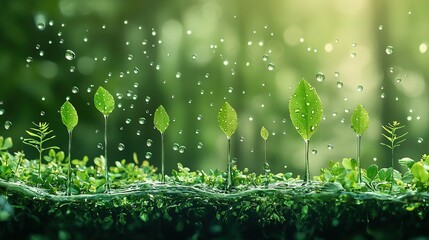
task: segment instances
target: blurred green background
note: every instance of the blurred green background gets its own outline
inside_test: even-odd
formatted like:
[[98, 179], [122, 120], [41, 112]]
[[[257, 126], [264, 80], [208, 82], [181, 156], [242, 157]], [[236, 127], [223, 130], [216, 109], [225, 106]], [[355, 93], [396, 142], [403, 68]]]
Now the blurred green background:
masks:
[[[258, 173], [262, 172], [263, 142], [258, 132], [263, 124], [271, 133], [268, 143], [268, 159], [273, 172], [290, 171], [302, 175], [304, 147], [303, 139], [294, 131], [289, 118], [288, 100], [300, 79], [305, 78], [316, 88], [324, 104], [325, 117], [311, 142], [311, 149], [318, 153], [311, 155], [311, 174], [318, 174], [320, 168], [326, 166], [329, 159], [336, 160], [355, 156], [356, 136], [350, 127], [350, 116], [357, 104], [363, 104], [371, 116], [370, 127], [363, 137], [362, 156], [363, 168], [375, 162], [382, 166], [389, 166], [389, 150], [381, 146], [381, 125], [396, 120], [406, 125], [407, 141], [398, 149], [396, 158], [407, 157], [418, 159], [424, 153], [429, 153], [428, 105], [429, 101], [427, 92], [429, 55], [427, 51], [429, 36], [428, 1], [354, 0], [253, 1], [201, 0], [144, 1], [64, 0], [14, 1], [3, 1], [0, 25], [0, 135], [14, 137], [15, 151], [24, 149], [28, 158], [37, 158], [36, 152], [18, 141], [33, 122], [45, 121], [50, 123], [57, 136], [54, 143], [66, 150], [67, 132], [61, 122], [58, 110], [67, 97], [76, 106], [80, 119], [74, 133], [72, 157], [81, 158], [85, 155], [93, 157], [103, 154], [103, 118], [93, 105], [93, 95], [98, 86], [103, 86], [115, 95], [117, 107], [110, 117], [108, 126], [110, 162], [124, 158], [131, 160], [135, 151], [141, 160], [147, 158], [156, 166], [160, 166], [160, 135], [153, 127], [153, 112], [160, 104], [164, 105], [172, 120], [166, 135], [166, 159], [168, 172], [180, 162], [194, 169], [226, 168], [226, 138], [217, 125], [217, 112], [225, 100], [237, 110], [239, 117], [239, 129], [233, 137], [233, 157], [237, 158], [239, 168], [247, 168]], [[76, 56], [69, 61], [65, 56], [66, 50], [72, 50]], [[323, 73], [324, 79], [316, 80], [317, 73]], [[9, 128], [2, 125], [9, 122], [13, 124]]]

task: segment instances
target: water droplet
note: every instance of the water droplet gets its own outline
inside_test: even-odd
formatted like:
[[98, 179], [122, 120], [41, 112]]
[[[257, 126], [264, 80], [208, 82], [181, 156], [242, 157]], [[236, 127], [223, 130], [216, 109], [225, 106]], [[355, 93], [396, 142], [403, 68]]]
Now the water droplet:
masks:
[[131, 119], [129, 118], [128, 117], [125, 121], [126, 124], [130, 124], [131, 123]]
[[419, 137], [417, 141], [419, 144], [423, 142], [424, 141], [423, 138]]
[[180, 78], [181, 77], [181, 73], [179, 72], [176, 73], [176, 78]]
[[0, 109], [0, 116], [4, 115], [5, 111], [4, 109]]
[[322, 72], [318, 72], [316, 75], [316, 80], [319, 82], [323, 82], [325, 80], [325, 76]]
[[43, 112], [42, 110], [40, 113], [41, 116], [44, 116], [45, 114], [44, 110]]
[[68, 49], [70, 50], [66, 50], [65, 57], [67, 60], [73, 60], [76, 56], [75, 54], [72, 50]]
[[149, 103], [151, 99], [150, 96], [146, 96], [145, 101], [147, 103]]
[[184, 146], [180, 146], [178, 150], [179, 153], [184, 153], [186, 149], [186, 147]]
[[337, 84], [337, 88], [342, 88], [344, 84], [343, 83], [342, 81], [338, 81]]
[[197, 145], [198, 150], [199, 149], [202, 149], [203, 145], [202, 141], [201, 143], [200, 141]]
[[414, 118], [412, 116], [407, 116], [407, 121], [410, 121]]
[[176, 151], [179, 149], [180, 145], [178, 143], [174, 143], [173, 146], [173, 150]]
[[421, 43], [419, 47], [420, 54], [421, 52], [422, 54], [427, 52], [428, 48], [427, 44], [425, 43]]
[[103, 144], [102, 143], [98, 143], [97, 146], [97, 148], [102, 149], [103, 149]]
[[383, 25], [379, 25], [378, 29], [381, 31], [382, 29], [383, 31]]
[[233, 87], [229, 87], [228, 90], [229, 93], [232, 93], [233, 91]]
[[373, 161], [377, 161], [377, 158], [375, 157], [374, 156]]
[[128, 58], [127, 59], [131, 61], [133, 59], [133, 55], [132, 54], [128, 54]]
[[385, 97], [385, 93], [381, 93], [381, 96], [380, 96], [383, 100]]
[[150, 152], [146, 152], [145, 157], [146, 159], [150, 159], [152, 157], [152, 153]]
[[152, 139], [147, 139], [146, 144], [148, 147], [151, 147], [153, 142]]
[[139, 130], [137, 130], [136, 133], [137, 136], [140, 136], [141, 135], [141, 131]]
[[332, 144], [328, 144], [327, 146], [328, 150], [332, 150], [334, 148]]
[[396, 83], [401, 83], [402, 81], [402, 79], [398, 78], [397, 80], [396, 78]]
[[73, 94], [77, 94], [79, 92], [79, 88], [75, 86], [73, 86], [72, 91]]
[[139, 124], [143, 125], [145, 123], [146, 119], [144, 117], [140, 117], [139, 120]]
[[119, 151], [123, 151], [125, 149], [125, 145], [123, 143], [119, 143], [118, 145], [118, 149]]
[[33, 58], [30, 56], [26, 58], [26, 62], [29, 63], [33, 62]]
[[275, 65], [273, 63], [269, 63], [267, 68], [268, 68], [269, 71], [273, 71], [275, 69]]
[[7, 120], [4, 124], [4, 128], [7, 130], [9, 130], [12, 124], [12, 122], [8, 121]]
[[264, 62], [268, 61], [269, 58], [268, 55], [264, 54], [262, 58], [262, 59]]
[[312, 151], [311, 151], [313, 155], [317, 154], [318, 151], [316, 149], [312, 149]]
[[138, 67], [134, 67], [133, 71], [135, 75], [136, 74], [140, 72], [138, 71], [140, 71]]
[[363, 86], [361, 85], [360, 84], [357, 88], [358, 93], [359, 92], [362, 92], [363, 90]]
[[198, 115], [197, 118], [198, 121], [202, 120], [202, 115]]
[[393, 46], [387, 46], [385, 50], [386, 54], [391, 55], [392, 54], [394, 49], [393, 50]]

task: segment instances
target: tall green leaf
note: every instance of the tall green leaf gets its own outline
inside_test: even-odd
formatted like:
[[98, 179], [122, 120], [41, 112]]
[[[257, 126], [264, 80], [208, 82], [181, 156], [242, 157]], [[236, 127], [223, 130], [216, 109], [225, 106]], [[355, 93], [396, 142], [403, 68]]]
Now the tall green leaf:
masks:
[[72, 131], [74, 128], [78, 123], [78, 115], [76, 110], [72, 104], [68, 101], [66, 101], [61, 107], [60, 111], [61, 117], [63, 123], [66, 127], [68, 131]]
[[223, 132], [224, 132], [228, 139], [232, 138], [231, 137], [235, 132], [238, 126], [238, 121], [237, 114], [234, 108], [227, 102], [225, 102], [218, 113], [218, 122], [219, 126]]
[[300, 82], [289, 102], [289, 109], [291, 121], [295, 128], [298, 132], [305, 140], [309, 140], [314, 133], [317, 129], [322, 118], [323, 114], [323, 106], [321, 101], [316, 91], [308, 82], [303, 79]]
[[97, 90], [94, 96], [94, 102], [95, 106], [103, 115], [107, 116], [111, 113], [112, 113], [115, 107], [115, 102], [114, 98], [107, 90], [100, 86]]
[[354, 111], [351, 118], [351, 126], [353, 130], [354, 130], [356, 134], [361, 135], [366, 131], [369, 125], [369, 120], [370, 120], [368, 112], [366, 111], [362, 105], [358, 105], [356, 109]]
[[162, 134], [164, 133], [169, 125], [170, 121], [169, 115], [167, 113], [165, 109], [161, 104], [156, 110], [154, 116], [154, 124], [158, 131]]
[[269, 136], [269, 133], [267, 129], [263, 126], [262, 127], [260, 131], [260, 134], [262, 138], [263, 138], [266, 142]]

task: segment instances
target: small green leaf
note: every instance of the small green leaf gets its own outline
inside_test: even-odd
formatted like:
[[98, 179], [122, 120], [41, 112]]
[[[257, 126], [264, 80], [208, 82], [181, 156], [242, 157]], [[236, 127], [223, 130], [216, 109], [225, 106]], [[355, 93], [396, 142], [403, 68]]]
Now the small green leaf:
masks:
[[169, 125], [170, 121], [169, 115], [167, 113], [165, 109], [161, 104], [156, 110], [154, 116], [154, 124], [158, 131], [162, 134], [163, 134]]
[[309, 140], [316, 130], [322, 118], [323, 112], [323, 106], [321, 101], [316, 91], [309, 83], [304, 80], [302, 80], [299, 84], [289, 102], [289, 109], [291, 121], [295, 128], [298, 132], [305, 140]]
[[398, 160], [399, 164], [407, 168], [411, 169], [411, 168], [415, 162], [413, 159], [409, 158], [405, 157], [407, 158], [402, 158]]
[[114, 98], [107, 90], [100, 86], [97, 90], [94, 96], [94, 102], [95, 106], [103, 115], [107, 116], [111, 113], [112, 113], [115, 107], [115, 102]]
[[420, 182], [425, 183], [427, 182], [429, 178], [429, 174], [428, 172], [423, 166], [422, 162], [419, 161], [414, 164], [411, 169], [411, 173], [413, 174], [415, 180], [419, 181]]
[[354, 111], [351, 118], [351, 126], [355, 132], [356, 134], [361, 135], [366, 131], [369, 125], [369, 120], [370, 120], [368, 112], [364, 109], [363, 105], [358, 105], [356, 109]]
[[63, 123], [66, 127], [68, 131], [72, 131], [74, 128], [78, 123], [78, 115], [76, 110], [72, 104], [68, 101], [66, 101], [61, 107], [60, 111], [61, 117]]
[[378, 166], [375, 164], [373, 164], [369, 166], [366, 173], [367, 173], [367, 177], [371, 180], [374, 180], [378, 172]]
[[4, 138], [0, 136], [0, 151], [3, 151], [8, 149], [12, 147], [13, 145], [12, 138], [9, 137], [5, 139]]
[[267, 129], [263, 126], [262, 127], [260, 131], [260, 134], [262, 138], [263, 138], [266, 142], [269, 136], [269, 133]]
[[234, 108], [227, 102], [225, 102], [218, 113], [218, 122], [219, 126], [223, 132], [224, 132], [228, 139], [232, 138], [231, 137], [235, 132], [238, 126], [238, 121], [237, 114]]
[[358, 163], [357, 160], [350, 158], [344, 158], [342, 162], [342, 166], [343, 165], [345, 169], [349, 170], [353, 170], [358, 167]]

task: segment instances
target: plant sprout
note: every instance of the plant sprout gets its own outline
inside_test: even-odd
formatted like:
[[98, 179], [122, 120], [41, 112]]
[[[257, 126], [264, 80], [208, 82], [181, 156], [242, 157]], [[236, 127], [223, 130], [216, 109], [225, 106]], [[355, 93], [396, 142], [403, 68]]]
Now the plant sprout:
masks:
[[323, 112], [323, 106], [321, 101], [316, 91], [308, 82], [303, 79], [300, 82], [293, 95], [289, 101], [289, 110], [290, 116], [292, 123], [297, 131], [302, 137], [305, 143], [305, 169], [304, 182], [308, 183], [310, 179], [309, 162], [309, 147], [310, 139], [316, 130], [322, 118]]
[[369, 117], [368, 113], [364, 108], [362, 105], [358, 105], [356, 109], [354, 111], [351, 118], [351, 126], [354, 131], [357, 135], [357, 159], [359, 171], [358, 176], [358, 183], [361, 183], [362, 180], [361, 169], [360, 153], [361, 145], [362, 134], [366, 131], [369, 125]]
[[96, 108], [103, 114], [105, 122], [104, 127], [104, 138], [105, 146], [104, 144], [105, 152], [104, 157], [105, 163], [104, 168], [105, 166], [105, 192], [109, 192], [110, 188], [109, 183], [108, 169], [107, 158], [107, 123], [108, 117], [113, 111], [115, 107], [115, 102], [113, 97], [107, 90], [100, 86], [97, 90], [94, 96], [94, 103]]
[[266, 181], [266, 185], [268, 185], [268, 174], [270, 170], [269, 169], [269, 165], [267, 161], [267, 140], [269, 136], [269, 133], [267, 129], [263, 126], [262, 125], [260, 132], [260, 134], [262, 138], [264, 141], [264, 170]]
[[381, 145], [385, 146], [391, 150], [391, 167], [392, 171], [391, 178], [391, 182], [390, 193], [392, 190], [394, 182], [394, 178], [393, 174], [394, 170], [394, 149], [400, 146], [400, 144], [406, 140], [404, 137], [408, 134], [408, 132], [402, 133], [404, 134], [397, 135], [397, 131], [405, 127], [405, 126], [396, 121], [393, 121], [393, 122], [383, 126], [382, 127], [386, 133], [382, 133], [382, 136], [387, 139], [387, 143], [381, 143]]
[[162, 166], [161, 170], [162, 174], [162, 182], [165, 183], [165, 178], [164, 163], [165, 159], [164, 146], [164, 134], [169, 125], [170, 121], [169, 115], [167, 113], [165, 109], [161, 104], [156, 110], [154, 116], [154, 124], [157, 130], [160, 132], [161, 136], [161, 150], [162, 154], [161, 158]]
[[231, 137], [235, 132], [238, 126], [238, 121], [237, 114], [234, 108], [227, 102], [225, 102], [221, 108], [218, 113], [218, 124], [221, 129], [225, 134], [227, 138], [228, 141], [227, 146], [227, 189], [230, 189], [232, 182], [231, 170], [232, 166], [231, 155]]
[[68, 162], [67, 191], [67, 195], [71, 195], [71, 150], [72, 132], [75, 127], [78, 123], [78, 117], [77, 112], [73, 105], [68, 101], [66, 101], [61, 107], [60, 111], [61, 117], [63, 123], [66, 127], [68, 132], [69, 137], [68, 142]]
[[39, 153], [39, 165], [38, 167], [39, 179], [42, 180], [41, 171], [41, 167], [42, 153], [47, 150], [54, 149], [58, 149], [60, 148], [56, 146], [44, 147], [44, 143], [55, 138], [55, 135], [48, 136], [53, 132], [53, 130], [49, 130], [49, 124], [45, 122], [43, 123], [39, 122], [38, 124], [34, 123], [33, 124], [37, 128], [29, 128], [31, 129], [26, 131], [26, 132], [30, 137], [31, 138], [26, 138], [22, 140], [24, 144], [34, 147]]

